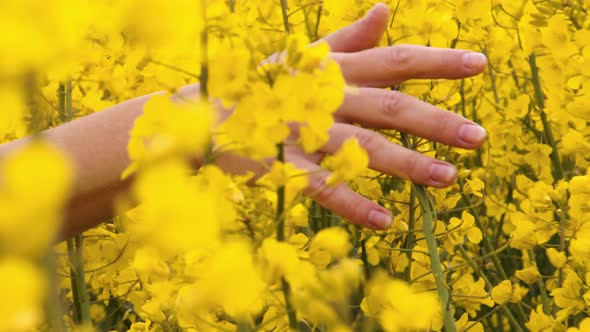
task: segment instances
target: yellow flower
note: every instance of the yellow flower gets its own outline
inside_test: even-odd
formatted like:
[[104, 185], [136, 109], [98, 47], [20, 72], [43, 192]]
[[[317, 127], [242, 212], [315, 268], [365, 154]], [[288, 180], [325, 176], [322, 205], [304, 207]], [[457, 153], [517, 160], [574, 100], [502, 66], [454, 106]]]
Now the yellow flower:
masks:
[[485, 188], [485, 183], [481, 180], [477, 178], [475, 178], [471, 180], [467, 178], [463, 189], [463, 193], [467, 195], [471, 194], [477, 197], [483, 198], [483, 192]]
[[201, 268], [194, 283], [185, 285], [180, 290], [175, 307], [185, 322], [197, 322], [201, 314], [220, 305], [226, 313], [241, 320], [260, 310], [263, 292], [265, 288], [265, 284], [258, 274], [249, 246], [243, 243], [235, 242], [226, 245], [220, 248], [213, 254], [200, 263]]
[[546, 253], [552, 265], [556, 268], [561, 268], [566, 264], [567, 260], [566, 254], [563, 252], [559, 252], [557, 249], [553, 248], [546, 248]]
[[275, 161], [272, 166], [270, 171], [260, 178], [256, 183], [267, 186], [274, 191], [281, 187], [285, 187], [285, 198], [286, 206], [289, 207], [296, 203], [297, 198], [302, 194], [304, 189], [308, 186], [309, 182], [306, 170], [298, 169], [294, 164], [286, 162], [286, 163]]
[[268, 283], [271, 284], [278, 281], [280, 277], [284, 276], [288, 278], [292, 277], [295, 272], [296, 274], [299, 264], [299, 259], [296, 248], [289, 244], [277, 241], [273, 239], [265, 239], [259, 251], [260, 258], [262, 259], [262, 263], [265, 276]]
[[291, 225], [295, 227], [309, 227], [309, 212], [307, 208], [302, 204], [298, 204], [289, 209], [286, 218], [286, 222]]
[[553, 317], [546, 314], [543, 311], [542, 305], [538, 305], [536, 310], [532, 311], [530, 315], [529, 320], [525, 325], [531, 332], [540, 332], [553, 331], [553, 328], [558, 325], [558, 324]]
[[369, 159], [367, 152], [360, 146], [356, 138], [349, 138], [343, 143], [341, 147], [327, 163], [332, 171], [332, 173], [329, 177], [326, 182], [329, 185], [335, 185], [343, 181], [350, 180], [364, 171], [368, 167]]
[[[227, 211], [218, 211], [211, 207], [224, 206], [218, 201], [225, 199], [223, 195], [214, 194], [220, 191], [225, 191], [225, 187], [218, 183], [214, 185], [199, 185], [190, 181], [191, 168], [185, 161], [170, 159], [153, 164], [142, 170], [138, 175], [132, 189], [133, 196], [141, 204], [135, 211], [135, 216], [128, 215], [132, 221], [128, 226], [138, 238], [154, 246], [166, 255], [179, 253], [191, 249], [208, 247], [216, 244], [219, 238], [222, 217]], [[209, 181], [215, 179], [209, 176]]]
[[588, 318], [584, 318], [581, 322], [579, 326], [577, 328], [575, 327], [571, 327], [567, 329], [567, 332], [575, 332], [590, 331], [590, 319]]
[[518, 119], [524, 116], [528, 113], [531, 100], [529, 95], [521, 95], [514, 99], [510, 100], [505, 113], [507, 119]]
[[[344, 331], [348, 331], [346, 320], [340, 313], [340, 309], [349, 303], [349, 298], [360, 285], [362, 278], [362, 270], [357, 260], [349, 259], [343, 259], [323, 270], [314, 270], [313, 277], [301, 282], [303, 280], [292, 279], [291, 285], [293, 286], [293, 304], [299, 314], [315, 324], [325, 324], [328, 330]], [[301, 268], [299, 273], [307, 274], [307, 268]], [[311, 264], [304, 264], [303, 266], [311, 267]]]
[[312, 72], [321, 67], [329, 61], [329, 54], [330, 50], [329, 45], [325, 42], [321, 42], [308, 46], [309, 40], [306, 36], [299, 34], [293, 34], [288, 37], [286, 50], [287, 54], [286, 62], [289, 67], [296, 70], [300, 70], [306, 72]]
[[515, 276], [519, 279], [527, 283], [527, 284], [531, 284], [537, 281], [541, 275], [540, 274], [536, 266], [526, 268], [522, 269], [515, 272]]
[[7, 0], [0, 3], [0, 30], [5, 31], [18, 31], [18, 33], [5, 33], [0, 38], [0, 51], [5, 55], [0, 66], [0, 75], [13, 75], [37, 70], [44, 66], [62, 66], [70, 59], [71, 53], [77, 52], [90, 28], [90, 23], [98, 19], [99, 13], [93, 12], [92, 7], [78, 2], [67, 0], [58, 0], [51, 3], [43, 3], [33, 0], [25, 0], [21, 1]]
[[575, 315], [583, 309], [585, 305], [580, 293], [583, 285], [582, 281], [577, 274], [573, 271], [568, 271], [564, 280], [563, 287], [554, 289], [551, 294], [554, 298], [555, 304], [561, 308], [568, 309], [570, 313]]
[[[365, 314], [378, 319], [385, 331], [397, 331], [427, 329], [431, 327], [432, 323], [440, 313], [440, 306], [437, 298], [432, 292], [414, 292], [405, 282], [398, 280], [388, 280], [382, 275], [378, 275], [370, 282], [368, 291], [366, 296], [361, 303], [361, 308]], [[419, 319], [408, 319], [408, 317], [422, 317]]]
[[249, 92], [248, 79], [249, 68], [251, 65], [251, 58], [250, 53], [242, 49], [230, 49], [228, 48], [211, 59], [209, 64], [210, 80], [208, 85], [210, 94], [221, 99], [226, 107], [230, 107], [237, 102]]
[[511, 223], [515, 226], [514, 230], [510, 234], [512, 238], [510, 243], [511, 247], [519, 249], [532, 249], [537, 243], [534, 232], [535, 232], [535, 227], [534, 223], [530, 221], [526, 214], [520, 212], [516, 212], [511, 215]]
[[550, 18], [547, 23], [547, 27], [541, 29], [542, 33], [542, 41], [547, 48], [551, 50], [552, 55], [562, 59], [569, 57], [578, 52], [578, 50], [574, 43], [571, 42], [571, 37], [572, 35], [569, 31], [569, 19], [564, 15], [560, 13]]
[[140, 274], [146, 275], [146, 280], [150, 281], [155, 280], [166, 280], [170, 275], [170, 268], [166, 262], [161, 258], [157, 250], [153, 248], [148, 246], [149, 247], [142, 247], [137, 250], [132, 264], [133, 268], [137, 270]]
[[123, 173], [124, 178], [136, 170], [141, 162], [179, 155], [186, 158], [194, 158], [202, 154], [210, 139], [213, 116], [209, 106], [201, 102], [191, 102], [183, 104], [174, 103], [167, 95], [154, 95], [145, 104], [143, 114], [136, 119], [135, 124], [130, 133], [130, 138], [128, 146], [129, 156], [134, 163]]
[[[412, 6], [404, 6], [404, 23], [397, 35], [404, 35], [402, 42], [411, 44], [428, 45], [435, 47], [448, 47], [451, 40], [456, 36], [458, 31], [456, 22], [453, 18], [453, 14], [448, 5], [442, 3], [438, 6], [430, 4], [429, 1], [414, 2]], [[397, 25], [393, 25], [393, 30], [395, 31]], [[411, 33], [402, 34], [404, 32], [411, 32]]]
[[13, 258], [0, 259], [0, 291], [2, 295], [2, 301], [0, 301], [0, 330], [5, 331], [31, 331], [37, 328], [42, 321], [43, 317], [43, 313], [42, 306], [45, 298], [47, 277], [36, 267], [27, 261]]
[[491, 12], [492, 10], [491, 3], [487, 1], [474, 2], [469, 0], [455, 0], [456, 12], [457, 18], [462, 22], [466, 22], [469, 20], [484, 21], [482, 22], [478, 22], [478, 24], [483, 24], [492, 22]]
[[481, 230], [474, 225], [475, 219], [472, 215], [465, 211], [463, 211], [460, 219], [453, 217], [449, 220], [449, 224], [448, 228], [451, 230], [450, 237], [452, 239], [452, 243], [457, 244], [463, 243], [465, 236], [472, 243], [478, 244], [482, 239], [482, 234]]
[[332, 261], [342, 258], [348, 255], [352, 247], [350, 243], [348, 234], [343, 228], [337, 227], [330, 227], [322, 230], [313, 237], [310, 248], [310, 259], [319, 267], [323, 267], [327, 265]]
[[21, 137], [26, 135], [26, 128], [24, 119], [26, 107], [23, 91], [19, 91], [18, 87], [12, 84], [0, 84], [0, 100], [3, 100], [4, 110], [0, 114], [0, 142], [10, 137]]
[[508, 280], [504, 280], [499, 284], [492, 289], [491, 295], [493, 300], [498, 304], [504, 304], [510, 302], [516, 303], [521, 302], [522, 296], [526, 294], [526, 289], [521, 289], [518, 285], [514, 285]]
[[456, 294], [456, 304], [465, 308], [471, 317], [475, 317], [482, 304], [491, 307], [495, 304], [487, 291], [485, 289], [485, 281], [480, 278], [475, 282], [473, 276], [466, 274], [459, 278], [452, 288], [453, 294]]
[[0, 208], [3, 212], [0, 216], [0, 252], [34, 255], [42, 255], [55, 240], [59, 230], [63, 210], [69, 198], [73, 177], [73, 168], [66, 156], [56, 148], [41, 141], [34, 141], [21, 149], [8, 156], [2, 163], [1, 176], [3, 183], [0, 189]]
[[469, 321], [469, 317], [467, 313], [464, 313], [456, 323], [457, 331], [460, 332], [468, 331], [477, 332], [484, 332], [483, 326], [481, 322], [479, 322]]

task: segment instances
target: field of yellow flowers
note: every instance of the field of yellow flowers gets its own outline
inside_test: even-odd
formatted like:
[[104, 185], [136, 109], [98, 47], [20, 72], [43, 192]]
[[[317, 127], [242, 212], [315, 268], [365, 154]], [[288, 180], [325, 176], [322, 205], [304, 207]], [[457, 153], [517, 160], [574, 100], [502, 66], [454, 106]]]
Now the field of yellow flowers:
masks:
[[[457, 184], [445, 189], [428, 188], [368, 169], [367, 153], [352, 139], [342, 149], [322, 162], [332, 172], [327, 185], [345, 181], [356, 191], [389, 209], [395, 215], [391, 228], [383, 232], [357, 227], [304, 195], [309, 175], [283, 159], [290, 123], [301, 122], [299, 146], [310, 154], [322, 146], [346, 91], [351, 91], [325, 43], [307, 45], [362, 17], [377, 1], [369, 0], [51, 0], [0, 0], [0, 136], [2, 143], [33, 134], [141, 95], [200, 82], [201, 100], [177, 105], [161, 94], [151, 98], [132, 130], [128, 150], [132, 163], [121, 177], [135, 176], [130, 196], [120, 198], [119, 216], [57, 245], [63, 208], [73, 181], [72, 166], [65, 155], [40, 139], [0, 161], [0, 331], [550, 331], [590, 331], [590, 138], [590, 0], [386, 0], [392, 16], [379, 46], [411, 44], [474, 50], [485, 54], [489, 61], [485, 74], [464, 80], [414, 80], [392, 87], [482, 124], [488, 130], [488, 142], [475, 152], [449, 147], [392, 130], [379, 131], [393, 142], [454, 164], [460, 169]], [[256, 160], [270, 160], [267, 174], [253, 183], [249, 175], [229, 175], [214, 164], [217, 153], [230, 150]], [[187, 158], [199, 150], [208, 164], [195, 171]], [[215, 119], [215, 109], [222, 105], [234, 111], [226, 120]]]

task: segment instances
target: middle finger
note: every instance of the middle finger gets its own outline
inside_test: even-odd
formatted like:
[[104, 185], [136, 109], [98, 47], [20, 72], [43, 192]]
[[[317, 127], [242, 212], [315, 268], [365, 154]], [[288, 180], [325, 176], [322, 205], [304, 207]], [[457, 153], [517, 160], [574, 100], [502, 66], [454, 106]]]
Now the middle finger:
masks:
[[335, 115], [345, 121], [351, 123], [355, 123], [365, 126], [378, 129], [394, 129], [424, 138], [445, 144], [467, 149], [473, 149], [479, 147], [485, 140], [487, 134], [484, 128], [458, 114], [444, 110], [416, 98], [400, 92], [374, 88], [359, 88], [357, 92], [346, 96], [345, 101]]

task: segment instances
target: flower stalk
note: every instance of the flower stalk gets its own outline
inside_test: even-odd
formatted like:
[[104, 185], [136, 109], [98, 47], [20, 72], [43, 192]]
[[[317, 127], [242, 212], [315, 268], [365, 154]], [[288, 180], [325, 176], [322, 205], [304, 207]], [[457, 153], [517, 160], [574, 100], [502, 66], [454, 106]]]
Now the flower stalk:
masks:
[[285, 32], [288, 34], [292, 33], [291, 32], [291, 28], [289, 23], [288, 14], [288, 5], [287, 0], [281, 0], [281, 9], [284, 26]]
[[539, 69], [536, 63], [536, 56], [534, 53], [529, 56], [529, 64], [531, 69], [532, 79], [537, 104], [540, 109], [540, 115], [544, 130], [545, 138], [552, 149], [551, 155], [550, 155], [553, 166], [552, 170], [554, 179], [554, 183], [556, 183], [564, 177], [559, 154], [552, 130], [545, 111], [544, 95], [543, 94], [539, 74]]
[[[277, 234], [277, 240], [281, 242], [285, 240], [285, 185], [278, 187], [277, 194], [277, 210], [276, 214]], [[285, 300], [286, 308], [288, 317], [289, 325], [292, 331], [298, 331], [296, 313], [291, 302], [291, 291], [290, 286], [285, 277], [281, 277], [281, 284]], [[281, 162], [285, 162], [284, 147], [284, 143], [277, 144], [278, 151], [277, 160]]]
[[423, 229], [427, 244], [432, 271], [440, 300], [445, 332], [456, 332], [457, 330], [453, 316], [453, 309], [450, 300], [450, 296], [448, 286], [445, 280], [445, 276], [442, 268], [434, 231], [436, 218], [436, 213], [432, 202], [428, 196], [424, 187], [419, 185], [414, 184], [413, 188], [421, 208], [423, 224]]
[[72, 289], [74, 309], [74, 320], [77, 324], [82, 325], [91, 326], [92, 322], [90, 316], [89, 296], [88, 295], [85, 282], [83, 250], [83, 236], [80, 234], [74, 236], [74, 238], [67, 241], [68, 256], [71, 264], [70, 278]]
[[199, 87], [201, 100], [206, 101], [208, 100], [209, 93], [208, 88], [209, 71], [208, 60], [208, 33], [207, 6], [207, 1], [201, 1], [201, 15], [202, 23], [203, 27], [201, 31], [201, 38], [200, 45], [201, 49], [200, 78], [200, 83]]
[[[86, 288], [84, 268], [83, 243], [83, 234], [77, 234], [72, 238], [67, 240], [67, 246], [68, 256], [70, 263], [70, 280], [72, 289], [74, 310], [74, 320], [77, 324], [91, 326], [92, 322], [90, 316], [89, 296]], [[59, 84], [58, 91], [58, 103], [60, 116], [64, 122], [68, 122], [73, 119], [72, 98], [72, 84], [70, 79], [65, 83]]]
[[[531, 70], [532, 80], [534, 88], [536, 101], [540, 111], [540, 117], [542, 122], [545, 139], [552, 149], [550, 158], [553, 165], [552, 170], [554, 185], [564, 178], [562, 167], [557, 145], [554, 137], [553, 132], [545, 111], [545, 102], [539, 75], [539, 69], [536, 62], [536, 54], [532, 53], [528, 59]], [[559, 237], [560, 251], [566, 251], [566, 240], [565, 231], [567, 219], [562, 215], [559, 219]], [[560, 287], [562, 287], [564, 278], [562, 269], [559, 272], [558, 283]], [[546, 309], [545, 301], [544, 303], [544, 309]]]
[[[277, 229], [277, 241], [285, 241], [285, 186], [280, 186], [277, 191], [277, 211], [276, 215]], [[291, 289], [287, 280], [283, 276], [281, 279], [281, 285], [283, 290], [290, 329], [294, 332], [298, 330], [296, 314], [291, 302]], [[288, 19], [288, 9], [287, 0], [281, 0], [281, 9], [285, 30], [289, 35], [291, 31]], [[277, 160], [281, 162], [285, 162], [284, 148], [284, 144], [282, 143], [277, 144], [278, 152]]]

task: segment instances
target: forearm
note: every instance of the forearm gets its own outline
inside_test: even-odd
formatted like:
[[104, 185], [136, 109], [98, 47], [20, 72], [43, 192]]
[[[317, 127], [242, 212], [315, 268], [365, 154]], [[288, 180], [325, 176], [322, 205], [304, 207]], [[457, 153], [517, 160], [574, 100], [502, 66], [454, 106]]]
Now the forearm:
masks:
[[[118, 195], [126, 193], [132, 182], [132, 178], [122, 182], [121, 175], [130, 162], [127, 151], [127, 146], [129, 139], [129, 133], [133, 126], [135, 119], [141, 115], [145, 103], [151, 97], [147, 95], [118, 104], [110, 108], [42, 132], [43, 139], [61, 149], [73, 161], [74, 171], [74, 184], [64, 216], [62, 231], [62, 238], [67, 238], [74, 234], [95, 226], [114, 215], [114, 204]], [[32, 139], [28, 137], [0, 146], [0, 159], [14, 150], [26, 144]], [[192, 85], [182, 89], [177, 98], [193, 98], [198, 90], [198, 86]]]

